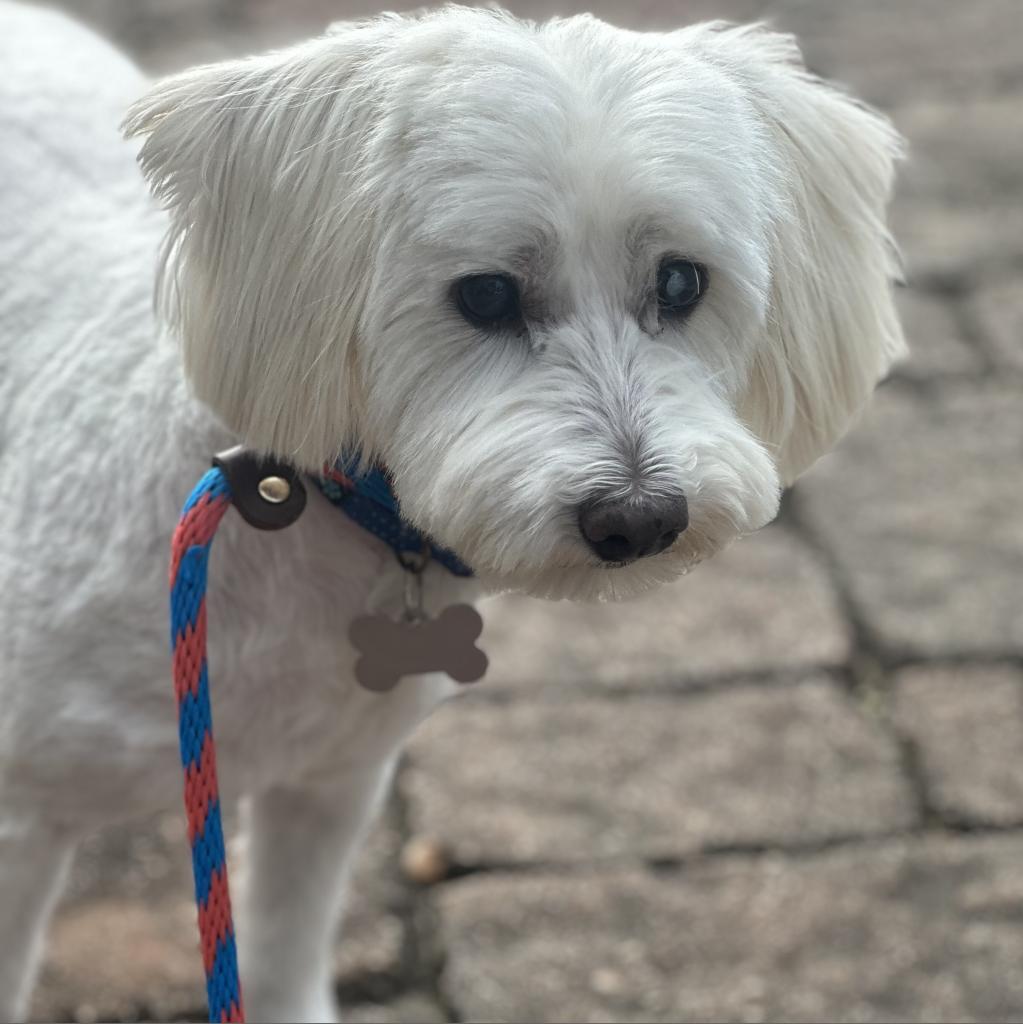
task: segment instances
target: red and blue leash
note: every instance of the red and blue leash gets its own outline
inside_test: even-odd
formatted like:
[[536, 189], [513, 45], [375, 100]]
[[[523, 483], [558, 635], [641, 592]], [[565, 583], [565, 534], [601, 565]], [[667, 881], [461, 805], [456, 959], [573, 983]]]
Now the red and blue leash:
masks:
[[233, 498], [226, 474], [216, 466], [205, 474], [186, 502], [173, 537], [170, 570], [173, 677], [178, 709], [180, 753], [184, 772], [184, 795], [192, 860], [200, 939], [205, 972], [209, 1018], [213, 1022], [244, 1022], [244, 1016], [219, 797], [206, 650], [207, 615], [206, 608], [207, 567], [213, 537]]

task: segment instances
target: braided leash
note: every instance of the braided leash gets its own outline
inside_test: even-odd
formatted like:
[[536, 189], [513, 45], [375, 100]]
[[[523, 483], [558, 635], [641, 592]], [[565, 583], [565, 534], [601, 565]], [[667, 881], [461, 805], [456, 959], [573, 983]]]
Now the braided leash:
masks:
[[178, 705], [180, 750], [184, 774], [184, 795], [192, 860], [200, 939], [205, 972], [210, 1022], [244, 1022], [244, 1018], [218, 790], [206, 650], [206, 588], [208, 559], [213, 536], [231, 502], [231, 488], [223, 471], [215, 466], [206, 473], [187, 500], [173, 537], [170, 572], [171, 598], [171, 637], [174, 687]]

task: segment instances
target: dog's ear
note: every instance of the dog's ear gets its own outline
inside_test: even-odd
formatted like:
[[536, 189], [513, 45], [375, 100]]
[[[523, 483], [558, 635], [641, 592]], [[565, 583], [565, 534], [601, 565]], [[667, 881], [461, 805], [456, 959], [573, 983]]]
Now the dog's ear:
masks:
[[358, 326], [371, 270], [374, 211], [370, 152], [376, 114], [374, 62], [396, 22], [390, 20], [333, 28], [331, 34], [287, 51], [193, 69], [160, 82], [130, 110], [123, 128], [128, 136], [146, 136], [138, 159], [155, 195], [169, 211], [170, 223], [159, 287], [162, 309], [180, 335], [186, 373], [194, 390], [247, 444], [315, 469], [346, 444], [358, 443]]
[[902, 140], [884, 117], [804, 70], [794, 38], [758, 26], [738, 28], [719, 25], [704, 29], [702, 42], [714, 60], [741, 82], [777, 155], [786, 209], [773, 231], [772, 284], [765, 339], [756, 356], [742, 411], [754, 432], [773, 450], [784, 482], [791, 482], [839, 439], [865, 404], [875, 386], [905, 347], [893, 297], [893, 283], [899, 272], [898, 253], [886, 226], [886, 208], [892, 189], [895, 162], [902, 155]]

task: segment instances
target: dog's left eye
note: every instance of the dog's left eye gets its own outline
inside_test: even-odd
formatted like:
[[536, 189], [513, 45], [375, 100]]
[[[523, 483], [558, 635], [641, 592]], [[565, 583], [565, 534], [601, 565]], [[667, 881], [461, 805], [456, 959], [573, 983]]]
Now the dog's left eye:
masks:
[[491, 328], [515, 322], [521, 319], [520, 299], [517, 285], [511, 277], [499, 274], [480, 274], [466, 277], [457, 282], [455, 288], [455, 298], [459, 310], [466, 319], [475, 326]]
[[663, 261], [658, 270], [658, 306], [662, 314], [679, 316], [689, 314], [702, 297], [707, 287], [707, 269], [701, 264], [686, 260], [671, 259]]

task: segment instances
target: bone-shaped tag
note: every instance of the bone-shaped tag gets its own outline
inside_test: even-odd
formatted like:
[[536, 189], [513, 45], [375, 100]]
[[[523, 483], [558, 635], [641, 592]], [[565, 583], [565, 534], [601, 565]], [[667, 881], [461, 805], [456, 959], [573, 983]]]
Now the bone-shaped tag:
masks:
[[350, 641], [360, 655], [355, 666], [355, 678], [366, 689], [376, 692], [390, 691], [403, 676], [442, 670], [458, 683], [469, 684], [482, 678], [488, 666], [487, 655], [474, 644], [484, 628], [482, 618], [471, 605], [457, 604], [445, 608], [436, 619], [423, 618], [416, 621], [396, 621], [379, 614], [359, 617], [352, 622], [349, 632]]

